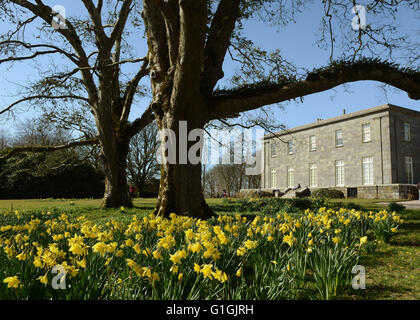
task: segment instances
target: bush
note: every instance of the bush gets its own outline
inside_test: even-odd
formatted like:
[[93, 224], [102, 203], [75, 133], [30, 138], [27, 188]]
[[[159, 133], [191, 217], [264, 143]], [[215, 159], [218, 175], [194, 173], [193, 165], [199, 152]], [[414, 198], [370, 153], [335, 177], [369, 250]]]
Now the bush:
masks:
[[363, 210], [363, 207], [360, 205], [353, 202], [344, 203], [342, 202], [332, 202], [327, 204], [328, 207], [334, 209], [338, 209], [343, 208], [348, 209]]
[[388, 210], [391, 212], [400, 212], [404, 210], [405, 208], [404, 206], [395, 202], [390, 202], [388, 206]]
[[333, 189], [321, 188], [323, 189], [319, 189], [312, 192], [312, 196], [318, 198], [325, 198], [336, 199], [340, 199], [344, 198], [344, 194], [343, 192], [339, 190]]

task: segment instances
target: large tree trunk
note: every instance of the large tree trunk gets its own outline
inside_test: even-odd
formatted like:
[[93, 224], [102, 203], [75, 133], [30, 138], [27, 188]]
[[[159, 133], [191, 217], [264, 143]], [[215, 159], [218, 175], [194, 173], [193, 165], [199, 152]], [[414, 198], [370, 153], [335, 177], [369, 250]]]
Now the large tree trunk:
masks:
[[[201, 174], [201, 149], [197, 149], [198, 145], [198, 139], [194, 141], [188, 141], [187, 137], [192, 130], [197, 129], [204, 129], [199, 119], [199, 115], [195, 115], [196, 119], [186, 120], [188, 130], [184, 134], [180, 133], [179, 124], [182, 120], [172, 115], [167, 115], [157, 120], [160, 130], [163, 153], [165, 149], [169, 149], [168, 153], [174, 150], [175, 160], [173, 156], [171, 162], [168, 156], [167, 161], [162, 161], [161, 168], [161, 175], [158, 200], [155, 213], [161, 216], [168, 217], [170, 213], [175, 213], [179, 215], [184, 215], [201, 219], [207, 219], [215, 216], [214, 212], [210, 209], [206, 202], [202, 191]], [[200, 160], [198, 163], [188, 156], [188, 152], [193, 145], [194, 153]], [[165, 133], [162, 129], [169, 129], [174, 135], [174, 140], [165, 139]], [[188, 151], [179, 148], [184, 143]], [[204, 140], [201, 135], [201, 142]], [[171, 150], [169, 148], [176, 148]]]
[[106, 141], [101, 141], [102, 145], [102, 157], [104, 162], [105, 174], [105, 189], [102, 207], [109, 208], [114, 208], [122, 206], [130, 208], [134, 206], [129, 195], [127, 187], [126, 165], [128, 150], [128, 142]]
[[161, 179], [159, 191], [158, 202], [156, 208], [156, 213], [161, 216], [167, 217], [171, 213], [175, 213], [201, 219], [207, 219], [215, 216], [214, 212], [211, 210], [205, 201], [201, 187], [201, 165], [183, 164], [162, 164], [161, 173]]

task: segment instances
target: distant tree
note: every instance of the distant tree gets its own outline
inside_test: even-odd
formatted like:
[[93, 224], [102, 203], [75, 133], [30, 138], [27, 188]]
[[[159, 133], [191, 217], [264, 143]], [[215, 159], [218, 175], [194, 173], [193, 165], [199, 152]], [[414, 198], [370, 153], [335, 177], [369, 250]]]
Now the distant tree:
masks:
[[[27, 152], [19, 153], [6, 159], [0, 160], [0, 198], [45, 198], [49, 197], [60, 198], [73, 198], [100, 197], [104, 187], [104, 173], [93, 167], [77, 148], [71, 149], [65, 149], [54, 152], [36, 153]], [[51, 124], [44, 122], [42, 118], [33, 118], [20, 123], [16, 127], [16, 134], [9, 138], [11, 142], [8, 148], [18, 148], [30, 145], [48, 145], [65, 144], [69, 142], [69, 131], [61, 128], [54, 128]]]
[[8, 136], [5, 130], [3, 129], [1, 129], [0, 132], [0, 151], [1, 151], [5, 149], [9, 146]]
[[[133, 206], [127, 190], [126, 163], [130, 139], [143, 128], [154, 120], [151, 108], [146, 108], [145, 112], [133, 121], [128, 121], [133, 103], [142, 92], [139, 82], [149, 74], [149, 58], [133, 56], [131, 48], [127, 40], [129, 28], [141, 28], [141, 10], [139, 2], [131, 0], [96, 1], [88, 0], [81, 1], [81, 16], [65, 17], [41, 0], [6, 0], [0, 2], [0, 19], [9, 23], [10, 28], [2, 31], [0, 39], [0, 64], [23, 62], [37, 62], [39, 58], [51, 58], [48, 63], [39, 63], [40, 77], [35, 83], [27, 83], [19, 99], [7, 106], [0, 108], [0, 115], [10, 112], [18, 105], [22, 104], [63, 106], [80, 105], [86, 106], [93, 118], [97, 129], [93, 136], [80, 136], [78, 140], [65, 145], [43, 145], [19, 147], [2, 157], [11, 157], [19, 152], [28, 151], [56, 151], [69, 147], [99, 144], [106, 179], [103, 203], [104, 207]], [[138, 65], [130, 74], [122, 67], [127, 64]]]
[[103, 173], [97, 170], [86, 161], [80, 161], [77, 153], [68, 150], [64, 150], [53, 153], [21, 153], [5, 160], [0, 160], [0, 198], [5, 199], [40, 198], [101, 198], [104, 186], [104, 177]]
[[160, 166], [157, 160], [157, 152], [160, 145], [158, 139], [158, 132], [156, 124], [152, 123], [146, 127], [132, 138], [130, 142], [127, 165], [128, 177], [135, 185], [140, 197], [145, 195], [144, 191], [146, 184], [151, 183], [158, 177], [160, 170]]

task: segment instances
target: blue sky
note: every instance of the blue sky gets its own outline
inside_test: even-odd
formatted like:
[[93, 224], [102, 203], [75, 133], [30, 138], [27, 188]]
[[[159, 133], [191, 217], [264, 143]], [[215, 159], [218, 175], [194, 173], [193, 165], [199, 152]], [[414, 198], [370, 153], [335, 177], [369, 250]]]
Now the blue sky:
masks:
[[[319, 118], [324, 119], [340, 115], [343, 109], [348, 113], [383, 104], [390, 103], [420, 111], [420, 101], [410, 100], [406, 93], [387, 86], [385, 92], [379, 83], [371, 81], [362, 81], [342, 86], [324, 92], [306, 96], [303, 103], [293, 101], [286, 104], [284, 110], [274, 109], [277, 119], [289, 128], [312, 122]], [[296, 23], [292, 23], [284, 27], [269, 27], [255, 20], [246, 23], [246, 35], [257, 44], [268, 50], [280, 48], [283, 55], [297, 66], [310, 69], [328, 64], [330, 51], [318, 48], [315, 43], [319, 36], [320, 19], [322, 15], [321, 1], [317, 2], [310, 9], [296, 16]], [[17, 63], [10, 67], [0, 65], [0, 109], [18, 98], [13, 96], [20, 85], [24, 85], [28, 79], [34, 80], [38, 77], [34, 69], [26, 63]], [[410, 11], [403, 11], [396, 20], [401, 24], [400, 28], [415, 37], [419, 35], [418, 21]], [[68, 0], [63, 0], [59, 3], [55, 1], [44, 1], [50, 5], [60, 4], [66, 7], [67, 18], [80, 13], [80, 2]], [[133, 34], [130, 42], [135, 46], [139, 56], [143, 56], [146, 52], [145, 42], [141, 34]], [[234, 72], [234, 66], [228, 58], [224, 65], [226, 79]], [[133, 108], [132, 119], [140, 114], [148, 102], [144, 101]], [[0, 118], [0, 126], [9, 130], [14, 127], [12, 120], [5, 121], [3, 114]], [[36, 113], [32, 110], [24, 110], [24, 113], [18, 115], [17, 119], [32, 117]], [[4, 33], [6, 25], [0, 23], [0, 33]], [[350, 14], [347, 21], [350, 27], [352, 17]], [[49, 62], [46, 60], [40, 60], [41, 64]], [[227, 84], [223, 80], [220, 85]], [[369, 24], [369, 12], [367, 18]]]

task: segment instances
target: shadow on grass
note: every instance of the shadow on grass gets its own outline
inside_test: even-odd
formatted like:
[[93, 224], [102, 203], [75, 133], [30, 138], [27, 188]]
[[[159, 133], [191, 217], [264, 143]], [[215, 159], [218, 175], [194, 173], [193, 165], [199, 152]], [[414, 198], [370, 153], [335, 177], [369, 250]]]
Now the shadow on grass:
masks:
[[366, 283], [366, 289], [357, 289], [359, 290], [351, 289], [347, 290], [344, 296], [340, 297], [346, 299], [350, 298], [357, 299], [366, 299], [370, 300], [389, 299], [394, 299], [393, 295], [397, 294], [402, 295], [407, 293], [411, 291], [411, 289], [406, 287], [400, 286], [389, 286], [381, 284], [370, 284]]
[[407, 230], [411, 231], [416, 230], [420, 231], [420, 222], [409, 222], [407, 223], [403, 223], [400, 227], [401, 230]]
[[155, 205], [147, 206], [136, 206], [136, 205], [131, 209], [147, 210], [153, 210], [155, 209]]

